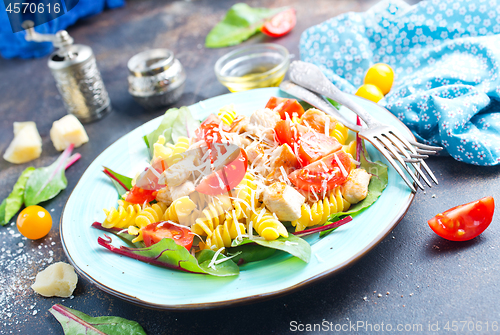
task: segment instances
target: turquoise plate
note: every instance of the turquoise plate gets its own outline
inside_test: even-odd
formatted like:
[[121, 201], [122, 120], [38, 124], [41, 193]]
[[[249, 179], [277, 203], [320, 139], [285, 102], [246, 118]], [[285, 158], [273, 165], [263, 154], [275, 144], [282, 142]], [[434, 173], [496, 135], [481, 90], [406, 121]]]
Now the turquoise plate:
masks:
[[[312, 257], [309, 264], [283, 253], [278, 253], [266, 260], [242, 266], [239, 276], [222, 278], [197, 274], [191, 274], [159, 267], [114, 254], [97, 244], [98, 237], [103, 235], [102, 231], [91, 228], [91, 224], [96, 221], [102, 222], [106, 217], [102, 209], [116, 206], [117, 195], [115, 189], [102, 171], [103, 165], [126, 175], [132, 176], [146, 165], [148, 153], [142, 137], [156, 128], [162, 120], [158, 117], [132, 131], [119, 139], [98, 156], [85, 172], [66, 203], [60, 223], [61, 238], [65, 252], [78, 273], [107, 293], [139, 305], [157, 309], [176, 310], [202, 309], [226, 306], [284, 295], [334, 273], [358, 260], [382, 240], [397, 224], [405, 214], [413, 199], [414, 195], [391, 166], [389, 170], [389, 184], [377, 202], [347, 225], [340, 227], [337, 231], [322, 239], [315, 238], [308, 240], [312, 245]], [[227, 104], [233, 103], [239, 113], [249, 115], [255, 110], [263, 107], [271, 96], [290, 97], [276, 88], [265, 88], [238, 93], [228, 94], [202, 101], [189, 107], [196, 117], [202, 119]], [[410, 132], [401, 122], [385, 109], [364, 99], [353, 97], [361, 105], [368, 109], [379, 120], [393, 125], [409, 136]], [[368, 146], [369, 155], [375, 160], [386, 161], [373, 147]], [[119, 239], [115, 237], [112, 242], [119, 245]]]

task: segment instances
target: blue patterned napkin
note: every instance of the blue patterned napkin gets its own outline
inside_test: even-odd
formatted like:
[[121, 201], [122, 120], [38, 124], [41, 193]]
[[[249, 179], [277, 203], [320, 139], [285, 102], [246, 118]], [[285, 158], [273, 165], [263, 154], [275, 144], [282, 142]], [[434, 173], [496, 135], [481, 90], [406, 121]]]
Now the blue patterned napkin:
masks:
[[478, 165], [500, 165], [500, 0], [439, 0], [425, 1], [409, 7], [404, 1], [383, 1], [365, 13], [345, 13], [306, 30], [301, 36], [300, 51], [302, 60], [318, 65], [332, 82], [345, 92], [354, 93], [362, 83], [367, 69], [375, 63], [382, 62], [391, 65], [395, 71], [396, 77], [392, 90], [379, 103], [383, 105], [408, 126], [418, 139], [429, 144], [441, 144], [455, 160]]

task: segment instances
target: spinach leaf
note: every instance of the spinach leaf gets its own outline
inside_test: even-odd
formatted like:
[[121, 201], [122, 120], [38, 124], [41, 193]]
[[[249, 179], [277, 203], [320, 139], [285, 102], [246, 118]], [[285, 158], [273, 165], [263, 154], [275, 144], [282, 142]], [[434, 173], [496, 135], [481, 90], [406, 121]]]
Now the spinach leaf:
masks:
[[[388, 182], [388, 177], [387, 166], [380, 162], [371, 162], [365, 158], [365, 150], [363, 150], [360, 158], [361, 162], [361, 167], [363, 168], [372, 175], [368, 188], [368, 194], [366, 198], [360, 202], [350, 207], [348, 211], [332, 214], [328, 219], [327, 224], [337, 221], [341, 218], [349, 215], [354, 217], [362, 212], [376, 201], [386, 187]], [[332, 230], [321, 232], [320, 235], [322, 237], [327, 235], [333, 231], [333, 228]]]
[[[231, 276], [239, 273], [239, 269], [236, 263], [231, 259], [225, 261], [217, 264], [214, 264], [212, 268], [210, 265], [215, 253], [213, 250], [205, 249], [197, 254], [197, 260], [201, 268], [209, 274], [217, 276]], [[217, 261], [226, 258], [223, 254], [219, 254], [216, 259]]]
[[266, 8], [253, 8], [244, 3], [237, 3], [230, 8], [223, 20], [216, 25], [209, 33], [206, 38], [205, 45], [208, 48], [219, 48], [238, 44], [247, 39], [259, 31], [266, 19], [270, 18], [278, 13], [287, 9], [287, 8], [268, 9]]
[[120, 197], [122, 196], [128, 191], [132, 188], [132, 178], [119, 174], [110, 169], [106, 167], [104, 167], [104, 172], [109, 178], [115, 187]]
[[246, 238], [239, 242], [233, 239], [233, 247], [241, 246], [246, 244], [253, 243], [269, 248], [280, 250], [284, 251], [302, 260], [307, 263], [310, 261], [311, 253], [311, 247], [306, 241], [299, 237], [292, 234], [285, 238], [281, 236], [278, 239], [270, 241], [258, 239], [250, 239]]
[[23, 204], [24, 191], [28, 180], [31, 175], [35, 169], [34, 167], [28, 167], [23, 171], [21, 175], [16, 182], [14, 186], [12, 191], [6, 199], [4, 199], [0, 205], [0, 225], [6, 225], [11, 219], [21, 208]]
[[154, 143], [156, 143], [161, 134], [165, 137], [166, 142], [175, 143], [179, 136], [191, 136], [194, 132], [195, 129], [199, 127], [200, 123], [199, 121], [194, 119], [190, 111], [187, 107], [178, 108], [170, 108], [165, 114], [158, 128], [149, 134], [145, 135], [144, 140], [150, 151], [151, 157], [154, 152]]
[[112, 316], [92, 317], [82, 312], [57, 304], [48, 309], [62, 326], [65, 335], [87, 334], [122, 335], [147, 335], [139, 323], [119, 317]]
[[136, 236], [128, 234], [128, 230], [123, 228], [112, 227], [112, 228], [104, 228], [100, 222], [93, 222], [92, 227], [109, 233], [113, 234], [119, 238], [125, 243], [129, 245], [129, 246], [133, 248], [137, 248], [144, 247], [145, 245], [143, 241], [134, 242], [131, 241], [136, 238]]
[[26, 184], [24, 195], [24, 203], [26, 206], [35, 205], [41, 202], [49, 200], [56, 196], [59, 192], [67, 187], [67, 180], [65, 176], [65, 167], [69, 156], [70, 156], [74, 146], [72, 143], [59, 157], [54, 163], [47, 167], [39, 168], [33, 171]]
[[237, 264], [241, 264], [258, 261], [268, 258], [275, 253], [276, 249], [266, 247], [256, 244], [247, 244], [234, 247], [228, 249], [228, 256], [236, 255], [231, 259]]
[[[199, 273], [210, 274], [216, 276], [231, 276], [239, 274], [239, 268], [231, 260], [213, 265], [213, 268], [208, 266], [211, 263], [205, 259], [200, 260], [203, 265], [200, 265], [196, 258], [190, 254], [185, 247], [177, 245], [171, 238], [164, 238], [159, 242], [148, 247], [140, 248], [130, 248], [122, 246], [118, 248], [111, 245], [111, 239], [106, 236], [106, 239], [99, 237], [98, 243], [112, 252], [148, 263], [178, 270], [194, 273]], [[230, 266], [231, 261], [235, 266]]]

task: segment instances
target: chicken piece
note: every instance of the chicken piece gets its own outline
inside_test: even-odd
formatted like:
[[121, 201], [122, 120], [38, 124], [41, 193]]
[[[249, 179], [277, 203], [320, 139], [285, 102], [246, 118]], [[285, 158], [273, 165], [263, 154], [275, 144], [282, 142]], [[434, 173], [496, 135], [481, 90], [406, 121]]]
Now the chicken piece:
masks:
[[276, 125], [276, 124], [281, 118], [279, 114], [268, 108], [263, 108], [265, 109], [259, 109], [254, 112], [251, 116], [249, 122], [254, 125], [261, 126], [274, 129]]
[[276, 168], [283, 167], [287, 173], [291, 172], [295, 169], [300, 167], [298, 160], [294, 153], [292, 148], [286, 143], [278, 147], [278, 149], [273, 152], [270, 157], [271, 163], [271, 168]]
[[368, 191], [368, 186], [370, 182], [371, 175], [364, 170], [359, 168], [351, 170], [351, 171], [346, 182], [342, 185], [341, 190], [343, 196], [349, 203], [353, 204], [357, 203], [366, 198]]
[[181, 185], [174, 187], [170, 190], [171, 198], [175, 200], [185, 196], [188, 196], [195, 191], [195, 188], [194, 183], [190, 181], [186, 181]]
[[173, 201], [170, 191], [171, 190], [167, 187], [165, 187], [157, 191], [156, 198], [156, 200], [159, 202], [163, 203], [168, 206], [170, 206]]
[[291, 221], [299, 219], [301, 215], [301, 207], [305, 201], [305, 197], [292, 187], [282, 182], [276, 182], [264, 190], [264, 203], [271, 212], [275, 213], [279, 220], [284, 221]]
[[252, 141], [244, 136], [236, 134], [237, 133], [225, 133], [224, 136], [229, 142], [230, 143], [238, 146], [239, 147], [244, 149], [245, 148], [252, 143]]
[[251, 164], [256, 163], [265, 158], [264, 148], [263, 147], [260, 143], [256, 142], [252, 142], [249, 146], [245, 148], [245, 151], [247, 155], [248, 159]]
[[245, 132], [249, 129], [247, 129], [249, 122], [249, 118], [243, 115], [238, 115], [233, 121], [230, 128], [230, 132], [240, 134]]
[[335, 129], [336, 122], [337, 122], [334, 118], [315, 108], [311, 108], [302, 115], [300, 119], [300, 124], [310, 127], [314, 130], [325, 135], [329, 136], [331, 132]]
[[164, 171], [160, 177], [159, 182], [165, 184], [170, 188], [178, 186], [184, 183], [192, 174], [192, 173], [196, 168], [194, 164], [195, 157], [194, 155], [190, 155], [185, 158], [169, 167]]

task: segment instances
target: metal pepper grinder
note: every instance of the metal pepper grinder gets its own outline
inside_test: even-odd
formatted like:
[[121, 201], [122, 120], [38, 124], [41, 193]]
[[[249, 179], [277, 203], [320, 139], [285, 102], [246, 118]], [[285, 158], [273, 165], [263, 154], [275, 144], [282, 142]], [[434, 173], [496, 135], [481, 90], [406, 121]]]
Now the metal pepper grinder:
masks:
[[92, 49], [88, 46], [77, 44], [73, 44], [73, 38], [64, 30], [58, 31], [55, 35], [49, 34], [40, 34], [35, 32], [32, 21], [25, 21], [23, 25], [27, 32], [25, 40], [39, 42], [44, 42], [48, 41], [53, 43], [54, 47], [58, 49], [49, 56], [48, 65], [56, 81], [56, 84], [61, 95], [68, 113], [74, 115], [82, 122], [90, 122], [101, 118], [111, 111], [111, 103], [100, 74], [96, 62]]

